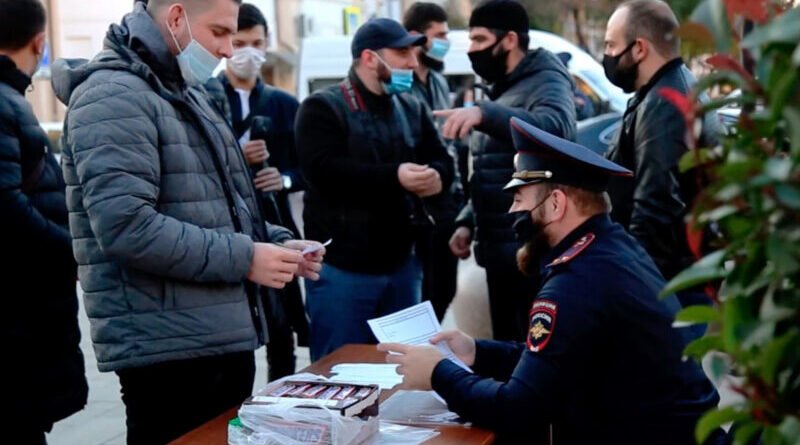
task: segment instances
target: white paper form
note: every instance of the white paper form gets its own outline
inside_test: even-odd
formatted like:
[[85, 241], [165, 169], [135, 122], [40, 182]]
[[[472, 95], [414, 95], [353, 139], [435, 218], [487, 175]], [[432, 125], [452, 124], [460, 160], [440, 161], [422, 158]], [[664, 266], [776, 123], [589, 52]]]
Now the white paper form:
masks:
[[[368, 320], [368, 324], [378, 341], [384, 343], [388, 342], [412, 345], [430, 345], [430, 338], [442, 330], [430, 301], [426, 301], [419, 304], [383, 317]], [[455, 355], [445, 342], [441, 342], [435, 345], [445, 357], [451, 360], [467, 371], [472, 372], [470, 368], [459, 359]]]

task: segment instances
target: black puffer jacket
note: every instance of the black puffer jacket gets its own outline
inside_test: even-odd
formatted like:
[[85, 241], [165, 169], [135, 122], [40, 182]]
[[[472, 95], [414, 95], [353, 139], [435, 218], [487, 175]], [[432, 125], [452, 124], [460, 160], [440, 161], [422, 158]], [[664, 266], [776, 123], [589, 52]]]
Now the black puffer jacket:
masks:
[[503, 80], [494, 85], [490, 93], [491, 101], [484, 101], [479, 103], [483, 116], [483, 121], [472, 135], [470, 146], [473, 158], [473, 172], [470, 189], [471, 199], [457, 220], [457, 225], [478, 228], [474, 234], [476, 259], [481, 266], [492, 265], [516, 269], [515, 252], [518, 246], [512, 228], [513, 218], [507, 213], [511, 205], [513, 196], [503, 190], [503, 186], [509, 181], [514, 170], [513, 159], [516, 152], [512, 143], [509, 120], [513, 117], [518, 117], [545, 131], [563, 138], [573, 140], [576, 132], [575, 111], [572, 92], [574, 82], [564, 66], [553, 54], [543, 48], [528, 53], [515, 69]]
[[5, 287], [0, 325], [3, 356], [10, 365], [5, 367], [2, 388], [3, 399], [15, 414], [25, 416], [20, 420], [29, 425], [32, 421], [42, 428], [81, 409], [86, 403], [88, 389], [84, 374], [84, 361], [79, 347], [80, 335], [77, 318], [76, 272], [67, 225], [67, 211], [65, 201], [65, 185], [57, 162], [50, 150], [49, 142], [23, 95], [31, 80], [17, 69], [9, 58], [0, 55], [0, 215], [0, 231], [3, 235], [3, 266], [0, 270], [0, 281]]
[[[688, 247], [684, 219], [698, 191], [696, 172], [679, 173], [678, 162], [686, 151], [684, 118], [676, 107], [667, 101], [660, 93], [661, 88], [672, 88], [684, 94], [689, 93], [696, 80], [680, 59], [675, 59], [656, 73], [648, 84], [638, 91], [631, 100], [624, 116], [624, 123], [618, 142], [608, 151], [608, 158], [634, 172], [634, 178], [611, 177], [608, 191], [613, 207], [611, 216], [628, 230], [648, 252], [664, 276], [669, 280], [695, 261]], [[707, 113], [704, 118], [703, 127], [699, 143], [700, 147], [714, 146], [721, 129], [716, 113]]]

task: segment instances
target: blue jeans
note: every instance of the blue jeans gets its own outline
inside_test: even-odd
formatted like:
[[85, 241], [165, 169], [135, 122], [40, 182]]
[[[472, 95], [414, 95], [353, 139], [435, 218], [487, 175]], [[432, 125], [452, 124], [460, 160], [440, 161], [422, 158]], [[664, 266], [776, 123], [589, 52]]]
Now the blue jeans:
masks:
[[306, 280], [306, 307], [310, 320], [309, 328], [310, 358], [314, 362], [343, 345], [350, 343], [377, 343], [367, 323], [368, 319], [392, 313], [419, 303], [421, 299], [421, 269], [416, 259], [412, 256], [404, 265], [392, 273], [379, 275], [350, 272], [324, 263], [318, 281]]

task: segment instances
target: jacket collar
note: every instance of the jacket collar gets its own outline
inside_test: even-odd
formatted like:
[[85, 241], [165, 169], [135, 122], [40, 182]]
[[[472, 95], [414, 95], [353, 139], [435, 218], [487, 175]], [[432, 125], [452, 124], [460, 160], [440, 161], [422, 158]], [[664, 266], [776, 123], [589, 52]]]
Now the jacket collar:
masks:
[[372, 92], [366, 87], [358, 76], [352, 67], [348, 76], [353, 86], [364, 102], [367, 110], [374, 111], [385, 110], [391, 108], [391, 96], [387, 94], [379, 95]]
[[555, 246], [547, 252], [540, 261], [540, 268], [543, 277], [546, 270], [546, 266], [550, 264], [576, 243], [580, 238], [588, 234], [592, 233], [596, 235], [608, 231], [613, 224], [608, 213], [600, 213], [589, 218], [571, 232]]
[[634, 96], [633, 103], [636, 104], [640, 103], [661, 79], [671, 72], [679, 69], [684, 63], [681, 57], [673, 59], [662, 66], [643, 87], [638, 90]]
[[24, 95], [25, 91], [31, 84], [31, 77], [19, 70], [13, 60], [6, 56], [0, 54], [0, 82], [5, 83], [9, 85], [23, 95]]
[[538, 61], [537, 57], [539, 54], [539, 49], [536, 50], [528, 51], [524, 57], [514, 69], [514, 70], [502, 79], [496, 82], [490, 89], [489, 94], [491, 99], [495, 100], [523, 78], [527, 77], [541, 67], [537, 67]]

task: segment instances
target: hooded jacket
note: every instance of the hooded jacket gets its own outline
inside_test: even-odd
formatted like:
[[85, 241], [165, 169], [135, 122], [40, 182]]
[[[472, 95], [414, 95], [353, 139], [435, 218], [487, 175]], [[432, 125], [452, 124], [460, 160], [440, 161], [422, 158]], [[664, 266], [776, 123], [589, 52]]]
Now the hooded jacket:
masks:
[[457, 219], [457, 225], [474, 228], [476, 260], [481, 267], [489, 265], [516, 270], [515, 255], [518, 245], [512, 229], [513, 217], [508, 214], [514, 195], [502, 189], [514, 171], [513, 159], [516, 153], [511, 137], [510, 122], [511, 117], [518, 117], [545, 131], [565, 139], [574, 140], [576, 131], [575, 112], [572, 90], [574, 82], [564, 66], [552, 53], [544, 49], [538, 49], [528, 53], [511, 73], [493, 86], [489, 94], [491, 101], [483, 101], [479, 103], [483, 117], [481, 124], [476, 127], [470, 141], [470, 147], [473, 158], [473, 173], [470, 187], [471, 199]]
[[262, 344], [265, 323], [254, 291], [245, 281], [252, 260], [255, 240], [280, 242], [292, 237], [285, 228], [265, 228], [246, 165], [232, 131], [202, 90], [187, 87], [160, 31], [141, 3], [137, 3], [134, 12], [125, 16], [120, 25], [111, 25], [102, 50], [91, 62], [57, 61], [53, 68], [53, 85], [58, 96], [68, 107], [63, 136], [63, 164], [73, 244], [99, 369], [105, 372], [168, 361], [251, 350]]

